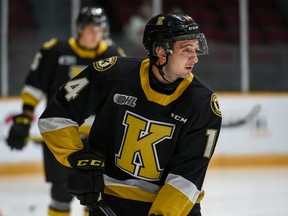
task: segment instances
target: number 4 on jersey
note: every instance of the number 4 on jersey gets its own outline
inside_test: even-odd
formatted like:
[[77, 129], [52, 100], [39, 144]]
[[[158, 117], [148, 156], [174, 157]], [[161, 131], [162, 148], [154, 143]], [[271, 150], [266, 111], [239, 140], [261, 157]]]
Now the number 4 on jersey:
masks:
[[66, 93], [65, 97], [69, 102], [71, 99], [75, 99], [79, 94], [82, 89], [89, 84], [89, 80], [88, 82], [87, 78], [82, 78], [78, 79], [72, 80], [68, 82], [67, 82], [64, 88], [66, 90], [67, 94]]

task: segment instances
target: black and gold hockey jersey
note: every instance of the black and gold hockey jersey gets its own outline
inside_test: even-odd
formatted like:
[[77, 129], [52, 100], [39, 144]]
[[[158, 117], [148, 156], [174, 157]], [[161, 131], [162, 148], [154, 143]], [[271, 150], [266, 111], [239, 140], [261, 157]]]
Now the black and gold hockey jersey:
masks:
[[[80, 46], [75, 38], [72, 37], [64, 41], [54, 38], [44, 43], [38, 53], [37, 52], [31, 65], [30, 71], [26, 79], [24, 87], [21, 95], [23, 103], [23, 110], [33, 110], [45, 96], [48, 102], [64, 83], [81, 72], [86, 67], [94, 61], [116, 55], [125, 55], [122, 49], [118, 48], [114, 45], [108, 45], [103, 39], [98, 45], [96, 49], [90, 50], [85, 49]], [[66, 181], [68, 169], [57, 162], [54, 157], [44, 144], [43, 154], [44, 153], [45, 176], [47, 181]], [[90, 129], [89, 124], [81, 127], [80, 134], [86, 134]]]
[[[57, 94], [41, 116], [38, 123], [41, 134], [50, 149], [62, 164], [70, 166], [67, 160], [68, 155], [83, 148], [77, 132], [78, 128], [89, 115], [96, 114], [89, 138], [90, 147], [106, 154], [104, 181], [105, 179], [105, 187], [104, 191], [106, 195], [120, 200], [118, 204], [108, 203], [114, 211], [120, 215], [148, 215], [153, 213], [157, 215], [188, 215], [195, 204], [200, 202], [203, 197], [202, 186], [209, 161], [213, 154], [220, 130], [221, 120], [221, 115], [216, 94], [212, 91], [196, 76], [191, 73], [190, 77], [182, 80], [173, 93], [169, 94], [160, 93], [151, 88], [149, 80], [149, 59], [126, 58], [122, 57], [112, 57], [95, 62], [74, 78], [66, 83]], [[120, 203], [135, 200], [134, 207]]]
[[30, 68], [30, 71], [26, 79], [24, 87], [21, 95], [25, 109], [31, 109], [33, 110], [40, 100], [45, 96], [47, 96], [48, 102], [55, 92], [58, 91], [62, 84], [76, 75], [91, 63], [94, 61], [116, 55], [125, 55], [124, 51], [114, 45], [108, 45], [105, 41], [101, 41], [95, 50], [88, 50], [79, 46], [76, 39], [72, 37], [65, 41], [64, 41], [53, 38], [43, 44], [39, 52], [36, 53]]

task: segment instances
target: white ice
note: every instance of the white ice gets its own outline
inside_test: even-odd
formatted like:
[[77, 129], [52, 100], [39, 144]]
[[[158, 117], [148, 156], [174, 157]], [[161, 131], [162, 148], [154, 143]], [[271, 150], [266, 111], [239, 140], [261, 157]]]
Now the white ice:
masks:
[[[284, 168], [273, 168], [221, 168], [212, 168], [208, 171], [205, 182], [205, 190], [206, 194], [202, 202], [202, 216], [288, 216], [288, 167]], [[47, 216], [47, 206], [49, 202], [49, 184], [44, 182], [44, 177], [40, 175], [31, 175], [29, 176], [20, 176], [0, 177], [0, 216]], [[74, 200], [72, 206], [73, 211], [71, 216], [83, 216], [83, 209], [79, 204], [77, 200]]]

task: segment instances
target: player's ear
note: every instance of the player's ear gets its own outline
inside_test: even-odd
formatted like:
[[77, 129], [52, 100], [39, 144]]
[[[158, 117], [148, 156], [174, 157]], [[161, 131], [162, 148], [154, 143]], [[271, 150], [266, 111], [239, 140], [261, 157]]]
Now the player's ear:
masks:
[[77, 29], [77, 33], [79, 37], [82, 33], [83, 29], [83, 27], [80, 27], [78, 24]]
[[166, 53], [164, 48], [160, 46], [157, 46], [155, 50], [157, 57], [159, 58], [160, 62], [166, 62]]

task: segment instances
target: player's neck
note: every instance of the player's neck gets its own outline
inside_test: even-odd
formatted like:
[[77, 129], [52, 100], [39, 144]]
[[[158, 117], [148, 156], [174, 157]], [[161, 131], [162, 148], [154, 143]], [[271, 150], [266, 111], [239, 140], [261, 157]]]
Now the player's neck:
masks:
[[[153, 71], [153, 67], [149, 69], [149, 79], [150, 85], [154, 90], [164, 94], [168, 94], [169, 95], [173, 93], [183, 79], [177, 79], [175, 82], [171, 83], [169, 81], [169, 83], [162, 78], [158, 71]], [[165, 81], [166, 82], [160, 82], [159, 78], [160, 79], [161, 79]], [[156, 76], [157, 75], [159, 76], [158, 80]]]
[[[152, 65], [152, 72], [155, 77], [156, 78], [158, 82], [165, 84], [169, 84], [173, 83], [177, 80], [176, 76], [175, 78], [170, 77], [166, 70], [165, 66], [161, 68], [163, 69], [162, 70], [164, 74], [165, 79], [161, 76], [161, 72], [159, 68], [156, 67], [158, 66]], [[158, 62], [155, 64], [159, 64]]]

